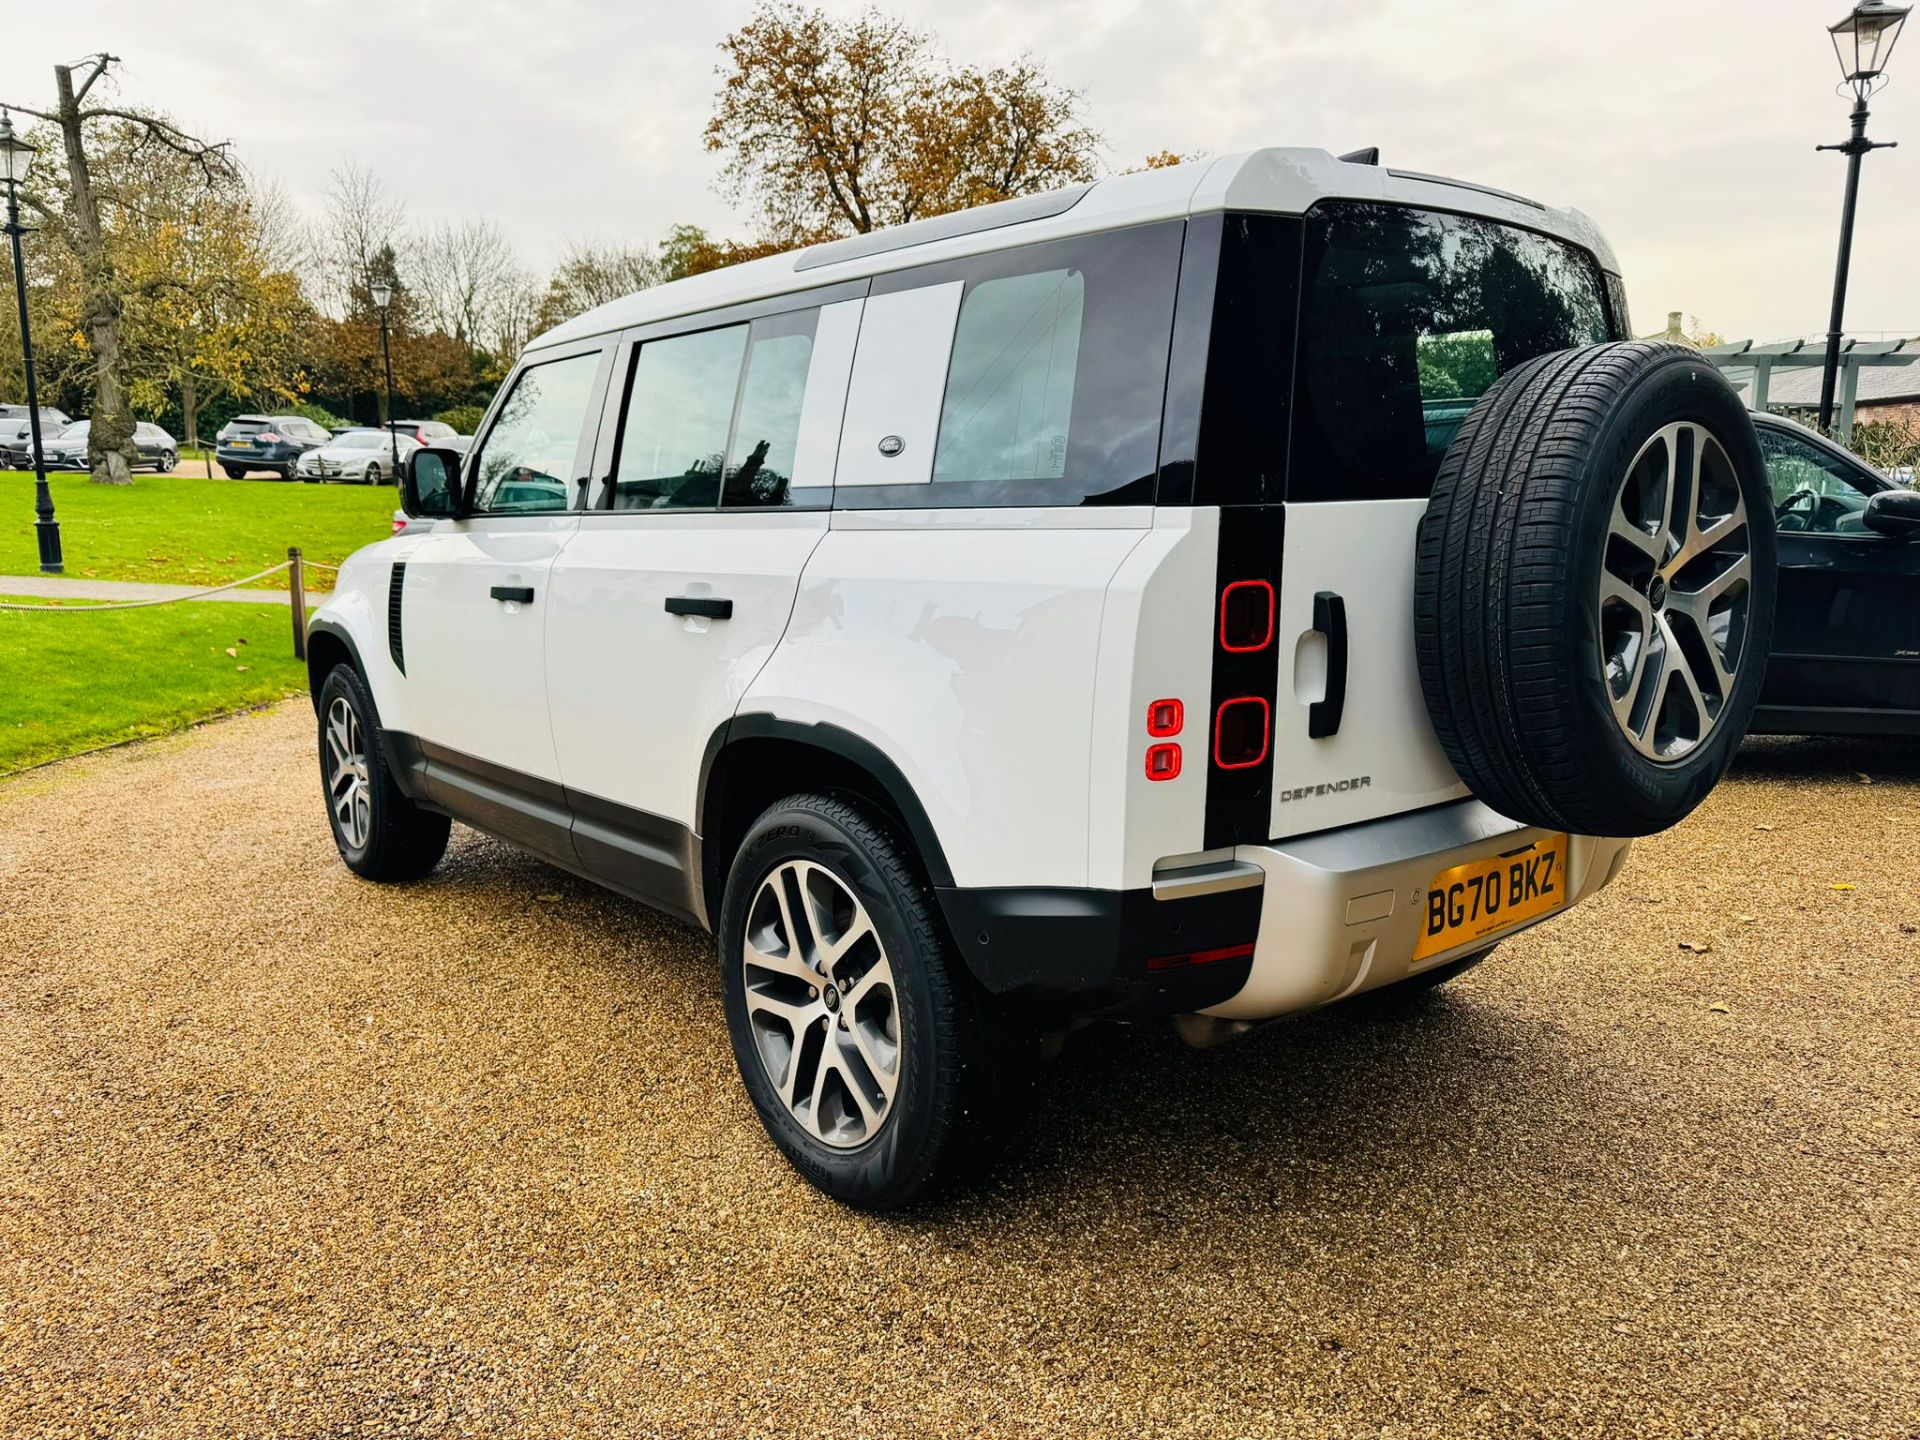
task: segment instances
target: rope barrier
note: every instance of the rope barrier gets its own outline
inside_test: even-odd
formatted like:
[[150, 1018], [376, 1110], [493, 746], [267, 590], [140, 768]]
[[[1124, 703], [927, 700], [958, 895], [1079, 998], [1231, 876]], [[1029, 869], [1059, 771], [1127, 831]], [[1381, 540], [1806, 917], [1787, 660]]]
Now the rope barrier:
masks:
[[[79, 604], [27, 604], [15, 602], [0, 602], [0, 610], [63, 612], [85, 612], [145, 608], [199, 599], [243, 586], [290, 568], [293, 561], [284, 561], [257, 573], [222, 585], [182, 595], [149, 600]], [[314, 566], [312, 562], [306, 562], [310, 568], [338, 569], [334, 567]]]

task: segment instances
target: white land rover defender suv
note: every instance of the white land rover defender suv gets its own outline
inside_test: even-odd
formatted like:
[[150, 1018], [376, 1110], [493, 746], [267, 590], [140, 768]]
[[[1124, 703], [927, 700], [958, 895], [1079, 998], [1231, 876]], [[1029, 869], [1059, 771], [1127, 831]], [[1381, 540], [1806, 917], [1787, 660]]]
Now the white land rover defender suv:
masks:
[[978, 1163], [1040, 1038], [1093, 1018], [1173, 1017], [1195, 1042], [1395, 983], [1436, 984], [1613, 879], [1630, 840], [1680, 820], [1721, 778], [1753, 709], [1771, 632], [1773, 539], [1764, 466], [1745, 410], [1711, 366], [1684, 348], [1631, 342], [1615, 258], [1586, 218], [1501, 192], [1311, 151], [1271, 149], [1128, 176], [850, 238], [653, 288], [583, 315], [530, 345], [464, 457], [429, 447], [405, 476], [407, 531], [355, 554], [309, 633], [322, 780], [340, 854], [363, 877], [414, 880], [435, 868], [455, 818], [715, 933], [739, 1071], [774, 1141], [814, 1184], [856, 1205], [896, 1206]]

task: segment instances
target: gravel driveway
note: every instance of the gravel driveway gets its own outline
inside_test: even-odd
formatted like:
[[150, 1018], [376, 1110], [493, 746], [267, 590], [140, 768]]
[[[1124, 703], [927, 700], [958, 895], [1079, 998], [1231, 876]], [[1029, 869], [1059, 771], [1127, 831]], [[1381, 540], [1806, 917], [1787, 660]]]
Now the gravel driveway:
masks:
[[470, 1435], [1913, 1436], [1920, 1413], [1920, 762], [1893, 746], [1772, 741], [1681, 830], [1642, 845], [1614, 889], [1573, 916], [1527, 935], [1422, 1010], [1338, 1009], [1196, 1055], [1157, 1029], [1083, 1034], [1053, 1069], [1021, 1152], [977, 1189], [928, 1214], [879, 1221], [838, 1209], [792, 1176], [763, 1137], [731, 1069], [714, 966], [704, 937], [459, 829], [448, 865], [423, 887], [384, 890], [352, 879], [333, 857], [312, 772], [309, 711], [296, 704], [0, 783], [0, 1436]]

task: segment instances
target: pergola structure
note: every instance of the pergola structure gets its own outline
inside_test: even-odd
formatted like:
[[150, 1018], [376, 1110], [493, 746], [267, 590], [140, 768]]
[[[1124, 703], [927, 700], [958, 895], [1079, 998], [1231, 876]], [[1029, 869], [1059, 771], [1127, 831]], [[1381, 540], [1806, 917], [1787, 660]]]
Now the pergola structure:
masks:
[[[1824, 339], [1802, 339], [1760, 344], [1747, 340], [1703, 348], [1702, 353], [1741, 388], [1749, 409], [1763, 412], [1768, 408], [1773, 371], [1777, 368], [1822, 367], [1825, 357]], [[1843, 445], [1850, 441], [1862, 369], [1867, 367], [1908, 366], [1920, 360], [1920, 338], [1901, 340], [1846, 340], [1840, 352], [1840, 401], [1836, 415], [1835, 436]], [[1916, 376], [1916, 389], [1920, 389], [1920, 376]]]

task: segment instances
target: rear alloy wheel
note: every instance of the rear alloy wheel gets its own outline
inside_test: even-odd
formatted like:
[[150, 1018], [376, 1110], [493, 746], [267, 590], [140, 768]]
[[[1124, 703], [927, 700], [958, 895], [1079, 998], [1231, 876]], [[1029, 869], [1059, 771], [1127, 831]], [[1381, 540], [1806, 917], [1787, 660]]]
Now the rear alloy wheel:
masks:
[[862, 903], [833, 872], [814, 862], [795, 860], [781, 864], [763, 880], [749, 910], [742, 956], [744, 1001], [758, 1057], [789, 1115], [823, 1145], [848, 1150], [873, 1138], [884, 1125], [898, 1085], [902, 1061], [902, 1034], [891, 965], [871, 918]]
[[878, 812], [841, 796], [797, 795], [773, 805], [753, 824], [731, 864], [719, 924], [723, 994], [732, 1045], [743, 1082], [768, 1133], [798, 1171], [824, 1192], [863, 1208], [892, 1209], [935, 1192], [982, 1166], [1013, 1107], [1009, 1102], [1032, 1051], [1022, 1017], [986, 996], [959, 961], [910, 850]]

